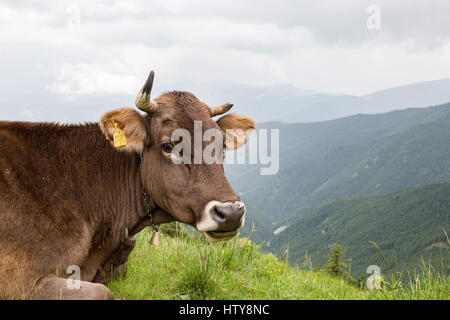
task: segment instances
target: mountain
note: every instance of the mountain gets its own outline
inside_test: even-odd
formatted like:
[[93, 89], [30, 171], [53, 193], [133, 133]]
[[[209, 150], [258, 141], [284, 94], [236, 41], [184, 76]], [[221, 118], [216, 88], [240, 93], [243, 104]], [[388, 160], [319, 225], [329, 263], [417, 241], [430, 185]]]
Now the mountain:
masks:
[[450, 103], [441, 106], [417, 109], [411, 109], [375, 115], [359, 115], [330, 121], [307, 124], [293, 124], [271, 123], [261, 124], [260, 128], [279, 129], [280, 140], [279, 151], [280, 171], [274, 176], [260, 176], [260, 165], [229, 165], [225, 167], [232, 185], [249, 208], [246, 233], [254, 223], [256, 228], [254, 235], [256, 240], [267, 240], [286, 218], [300, 210], [321, 205], [338, 198], [391, 192], [408, 187], [438, 182], [450, 181]]
[[450, 79], [432, 81], [416, 83], [410, 85], [391, 88], [363, 96], [325, 93], [298, 89], [287, 84], [272, 86], [257, 86], [247, 85], [231, 82], [179, 82], [170, 86], [175, 89], [191, 91], [201, 99], [211, 104], [219, 104], [225, 101], [232, 101], [236, 106], [236, 112], [252, 117], [258, 123], [262, 122], [275, 121], [293, 123], [303, 123], [330, 120], [357, 114], [371, 114], [415, 107], [426, 107], [445, 103], [450, 101]]
[[324, 258], [334, 244], [338, 243], [347, 250], [346, 255], [351, 259], [351, 266], [352, 274], [356, 276], [365, 275], [367, 267], [371, 265], [379, 265], [386, 275], [388, 270], [377, 250], [369, 241], [373, 241], [377, 243], [391, 268], [392, 272], [408, 269], [417, 268], [421, 257], [436, 267], [444, 267], [446, 272], [450, 273], [450, 259], [448, 243], [444, 230], [450, 231], [450, 183], [442, 183], [406, 189], [389, 194], [336, 200], [318, 208], [311, 209], [287, 222], [287, 228], [273, 237], [270, 242], [270, 249], [275, 252], [281, 253], [289, 247], [289, 256], [292, 261], [299, 264], [303, 263], [306, 250], [312, 262], [319, 261], [323, 264]]
[[[154, 93], [155, 97], [166, 91], [175, 90], [191, 91], [200, 99], [211, 105], [223, 103], [229, 101], [234, 103], [236, 112], [252, 117], [257, 123], [275, 121], [293, 123], [303, 123], [330, 120], [358, 114], [371, 114], [413, 107], [425, 107], [444, 103], [450, 101], [450, 78], [436, 81], [417, 83], [406, 86], [391, 88], [363, 96], [346, 95], [298, 89], [288, 84], [265, 86], [248, 85], [235, 82], [222, 82], [212, 81], [204, 82], [182, 81], [174, 83], [155, 83]], [[0, 94], [0, 119], [5, 120], [49, 121], [72, 122], [97, 121], [101, 114], [107, 110], [119, 107], [134, 105], [134, 94], [114, 94], [64, 95], [53, 94], [45, 88], [48, 84], [52, 82], [51, 78], [38, 79], [42, 87], [33, 87], [26, 82], [20, 86], [3, 84], [5, 89]]]
[[[211, 105], [221, 104], [225, 102], [232, 102], [234, 105], [235, 112], [251, 117], [257, 122], [274, 121], [284, 121], [289, 118], [289, 114], [294, 113], [307, 107], [314, 104], [315, 100], [325, 99], [334, 96], [324, 93], [320, 93], [313, 91], [299, 89], [288, 84], [284, 84], [269, 86], [257, 86], [231, 82], [194, 82], [187, 81], [175, 83], [169, 86], [174, 90], [178, 90], [189, 91], [193, 93], [201, 100], [206, 102]], [[302, 116], [296, 122], [302, 122], [310, 120]]]
[[372, 105], [373, 110], [377, 112], [384, 112], [393, 110], [393, 108], [400, 109], [407, 107], [419, 107], [442, 104], [450, 101], [450, 78], [446, 79], [417, 83], [388, 89], [375, 92], [371, 94], [360, 97], [365, 101]]
[[98, 121], [102, 114], [112, 109], [129, 106], [133, 106], [134, 97], [127, 95], [111, 95], [65, 96], [56, 95], [39, 90], [23, 93], [12, 93], [6, 97], [0, 93], [0, 120], [20, 121], [74, 123], [94, 122]]

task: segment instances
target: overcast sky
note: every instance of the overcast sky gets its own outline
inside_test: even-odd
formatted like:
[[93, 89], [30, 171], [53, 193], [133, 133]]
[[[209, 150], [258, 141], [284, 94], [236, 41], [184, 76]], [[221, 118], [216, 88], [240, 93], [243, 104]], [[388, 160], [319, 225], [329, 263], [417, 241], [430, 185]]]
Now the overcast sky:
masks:
[[[265, 85], [288, 83], [303, 89], [361, 95], [389, 87], [450, 77], [450, 0], [421, 1], [401, 0], [368, 1], [363, 0], [281, 1], [200, 1], [196, 0], [118, 1], [2, 1], [0, 5], [0, 103], [9, 94], [31, 93], [44, 91], [54, 95], [71, 96], [97, 94], [135, 94], [142, 85], [150, 68], [155, 69], [159, 86], [170, 88], [170, 84], [181, 80], [204, 81], [234, 81], [248, 84]], [[367, 22], [375, 11], [366, 12], [371, 5], [377, 5], [380, 10], [380, 29], [368, 29]]]

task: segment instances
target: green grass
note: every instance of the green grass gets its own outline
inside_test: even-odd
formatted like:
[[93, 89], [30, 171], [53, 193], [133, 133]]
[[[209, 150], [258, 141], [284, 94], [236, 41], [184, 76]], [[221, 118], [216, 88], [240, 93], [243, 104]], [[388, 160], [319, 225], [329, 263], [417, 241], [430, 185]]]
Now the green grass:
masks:
[[411, 282], [405, 285], [398, 282], [391, 284], [385, 283], [380, 290], [360, 289], [347, 283], [340, 279], [333, 278], [320, 271], [310, 271], [288, 265], [286, 261], [278, 259], [273, 255], [262, 252], [259, 247], [246, 238], [236, 238], [227, 242], [209, 243], [201, 236], [188, 232], [177, 224], [175, 229], [164, 228], [162, 236], [163, 244], [159, 248], [148, 244], [149, 231], [145, 230], [138, 235], [137, 244], [128, 261], [128, 272], [126, 276], [112, 281], [108, 285], [116, 299], [293, 299], [449, 299], [450, 285], [450, 277], [433, 272], [424, 265], [421, 272], [411, 275]]

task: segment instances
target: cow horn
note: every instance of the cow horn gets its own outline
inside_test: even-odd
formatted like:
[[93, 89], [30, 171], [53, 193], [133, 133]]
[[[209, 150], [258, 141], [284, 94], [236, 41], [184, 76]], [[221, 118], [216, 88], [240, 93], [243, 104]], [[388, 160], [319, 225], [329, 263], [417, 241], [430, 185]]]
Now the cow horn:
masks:
[[231, 103], [227, 103], [217, 106], [209, 107], [209, 111], [211, 116], [212, 117], [223, 114], [230, 110], [233, 106], [233, 104]]
[[154, 71], [152, 70], [149, 75], [147, 80], [142, 88], [139, 93], [135, 101], [137, 108], [149, 114], [157, 111], [157, 104], [154, 100], [150, 99], [150, 96], [153, 84], [154, 76]]

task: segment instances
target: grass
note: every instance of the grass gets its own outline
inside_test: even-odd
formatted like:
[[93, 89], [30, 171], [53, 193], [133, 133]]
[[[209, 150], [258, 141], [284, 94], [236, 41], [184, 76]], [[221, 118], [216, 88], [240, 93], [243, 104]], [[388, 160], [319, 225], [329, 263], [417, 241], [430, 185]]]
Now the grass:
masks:
[[404, 278], [402, 274], [398, 274], [397, 277], [391, 274], [391, 281], [385, 282], [383, 290], [378, 290], [377, 295], [379, 299], [414, 300], [450, 300], [450, 277], [434, 269], [434, 267], [422, 260], [418, 270], [415, 270], [407, 273], [405, 278], [408, 279], [403, 284], [398, 278]]
[[126, 276], [114, 280], [108, 284], [116, 299], [247, 299], [439, 299], [450, 300], [450, 277], [440, 274], [423, 264], [420, 270], [410, 275], [410, 281], [404, 284], [397, 281], [383, 282], [382, 288], [378, 290], [360, 289], [337, 278], [333, 278], [318, 270], [312, 271], [290, 266], [285, 260], [280, 260], [273, 255], [262, 252], [259, 247], [246, 238], [236, 238], [227, 242], [209, 243], [202, 236], [188, 232], [178, 224], [172, 224], [162, 230], [163, 246], [156, 247], [147, 243], [150, 236], [149, 230], [145, 230], [138, 235], [137, 244], [128, 261], [128, 272]]

